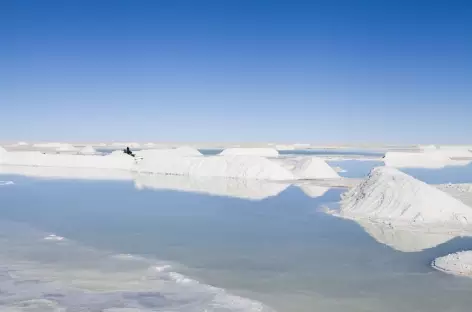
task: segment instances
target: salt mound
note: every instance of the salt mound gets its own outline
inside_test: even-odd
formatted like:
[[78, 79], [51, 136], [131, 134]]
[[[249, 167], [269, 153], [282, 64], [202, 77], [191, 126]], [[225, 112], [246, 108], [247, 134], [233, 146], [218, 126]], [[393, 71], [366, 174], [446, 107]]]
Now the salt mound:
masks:
[[436, 224], [463, 225], [472, 224], [472, 208], [436, 188], [414, 178], [393, 168], [383, 167], [374, 168], [367, 178], [357, 186], [344, 194], [341, 203], [340, 215], [346, 217], [354, 219], [370, 219], [378, 222], [412, 224]]
[[88, 155], [96, 154], [98, 152], [91, 146], [87, 146], [83, 148], [79, 151], [79, 154]]
[[339, 174], [322, 159], [315, 157], [303, 157], [296, 163], [292, 171], [292, 172], [297, 178], [304, 179], [324, 179], [339, 178]]
[[171, 155], [158, 155], [155, 157], [145, 157], [137, 164], [137, 171], [142, 172], [177, 175], [197, 176], [204, 177], [220, 177], [267, 180], [291, 180], [295, 178], [292, 173], [279, 165], [263, 157], [251, 156], [211, 156], [207, 157], [191, 156], [186, 157]]
[[450, 274], [464, 276], [472, 277], [472, 251], [465, 251], [461, 252], [450, 254], [443, 257], [436, 258], [432, 263], [432, 267], [436, 269], [444, 272]]
[[220, 155], [225, 156], [252, 156], [273, 157], [277, 157], [279, 154], [277, 150], [273, 148], [228, 148], [223, 150], [220, 154]]
[[60, 144], [62, 145], [57, 148], [56, 147], [56, 151], [61, 152], [69, 152], [76, 151], [79, 149], [74, 146], [70, 144]]
[[182, 146], [175, 149], [173, 150], [180, 155], [195, 156], [202, 156], [203, 154], [198, 150], [194, 148], [186, 146]]
[[472, 152], [466, 149], [440, 149], [436, 152], [442, 154], [450, 158], [472, 158]]

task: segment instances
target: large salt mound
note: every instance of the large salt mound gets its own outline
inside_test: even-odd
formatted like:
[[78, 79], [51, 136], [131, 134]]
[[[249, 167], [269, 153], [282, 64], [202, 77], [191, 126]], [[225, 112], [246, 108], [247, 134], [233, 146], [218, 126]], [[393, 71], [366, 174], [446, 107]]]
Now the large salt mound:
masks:
[[279, 154], [277, 150], [273, 148], [228, 148], [223, 150], [220, 154], [220, 155], [225, 156], [252, 156], [273, 157], [277, 157]]
[[354, 219], [368, 219], [381, 222], [407, 224], [422, 224], [463, 225], [472, 224], [472, 209], [456, 199], [434, 187], [416, 179], [393, 168], [379, 167], [372, 170], [368, 177], [356, 187], [345, 193], [341, 202], [341, 208], [340, 215], [346, 217]]
[[194, 156], [182, 157], [171, 155], [168, 156], [144, 157], [139, 163], [137, 167], [138, 171], [143, 172], [178, 175], [196, 176], [205, 177], [221, 177], [268, 180], [291, 180], [295, 178], [292, 173], [279, 165], [263, 157], [251, 156], [214, 156], [204, 157]]
[[79, 154], [86, 155], [92, 155], [97, 153], [97, 151], [91, 146], [86, 146], [80, 150], [79, 153]]
[[446, 273], [455, 275], [472, 277], [472, 251], [465, 251], [461, 252], [450, 254], [443, 257], [436, 258], [432, 263], [432, 267], [438, 270], [442, 271]]
[[292, 171], [295, 176], [300, 179], [326, 179], [339, 178], [339, 174], [322, 159], [315, 157], [303, 157], [296, 163]]

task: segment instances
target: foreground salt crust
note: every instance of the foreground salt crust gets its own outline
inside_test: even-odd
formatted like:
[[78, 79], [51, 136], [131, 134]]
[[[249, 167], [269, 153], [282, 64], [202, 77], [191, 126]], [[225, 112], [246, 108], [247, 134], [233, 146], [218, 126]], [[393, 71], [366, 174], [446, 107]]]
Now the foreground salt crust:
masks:
[[252, 155], [254, 156], [271, 157], [275, 157], [279, 156], [279, 154], [277, 150], [273, 148], [228, 148], [223, 150], [220, 154], [220, 155], [225, 156], [248, 156]]
[[450, 254], [443, 257], [436, 258], [432, 263], [432, 267], [436, 269], [444, 272], [450, 274], [461, 276], [465, 276], [472, 277], [472, 251], [464, 251], [461, 252]]
[[414, 178], [393, 168], [385, 167], [379, 167], [372, 170], [368, 177], [357, 186], [344, 194], [341, 203], [340, 216], [355, 219], [365, 219], [388, 224], [419, 225], [425, 224], [454, 227], [472, 225], [472, 208], [436, 188]]
[[151, 173], [157, 173], [177, 175], [207, 177], [219, 177], [266, 180], [291, 180], [295, 179], [294, 175], [289, 171], [277, 164], [263, 157], [251, 156], [214, 156], [202, 157], [198, 156], [178, 157], [172, 157], [162, 156], [164, 157], [143, 158], [139, 163], [136, 169], [138, 172]]

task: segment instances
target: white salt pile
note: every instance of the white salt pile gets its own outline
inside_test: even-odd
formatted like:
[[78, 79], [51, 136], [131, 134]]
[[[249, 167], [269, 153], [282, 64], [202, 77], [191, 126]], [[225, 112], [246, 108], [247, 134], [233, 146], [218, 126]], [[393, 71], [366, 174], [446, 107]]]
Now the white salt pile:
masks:
[[97, 154], [97, 152], [93, 147], [89, 145], [90, 146], [86, 146], [79, 151], [79, 154], [86, 155], [92, 155]]
[[127, 142], [129, 143], [123, 142], [115, 142], [110, 145], [113, 147], [122, 148], [126, 147], [135, 148], [139, 148], [141, 145], [139, 143], [133, 142]]
[[151, 149], [136, 151], [135, 153], [138, 158], [147, 158], [166, 157], [170, 157], [174, 156], [176, 157], [199, 156], [203, 155], [196, 149], [189, 147], [184, 146], [173, 149], [161, 148], [163, 149]]
[[379, 167], [372, 170], [368, 177], [359, 185], [345, 193], [342, 198], [340, 216], [355, 219], [367, 219], [388, 224], [393, 223], [412, 225], [425, 224], [455, 226], [472, 225], [472, 208], [436, 188], [414, 178], [393, 168], [385, 167]]
[[297, 178], [302, 179], [335, 179], [340, 177], [337, 172], [322, 159], [317, 157], [302, 157], [294, 166], [292, 172]]
[[58, 147], [57, 146], [56, 151], [61, 152], [74, 152], [78, 150], [78, 148], [70, 144], [60, 144], [62, 145]]
[[140, 172], [194, 176], [207, 177], [220, 177], [250, 179], [269, 180], [291, 180], [295, 178], [292, 173], [279, 165], [263, 157], [251, 156], [212, 156], [206, 157], [194, 156], [178, 157], [172, 155], [168, 156], [157, 156], [152, 158], [144, 157], [139, 163], [136, 170]]
[[279, 154], [277, 150], [273, 148], [228, 148], [223, 150], [220, 154], [220, 155], [225, 156], [252, 156], [271, 157], [275, 157], [279, 156]]
[[451, 254], [441, 257], [435, 259], [432, 263], [432, 267], [436, 269], [444, 272], [450, 274], [461, 276], [465, 276], [472, 277], [472, 251], [464, 251], [460, 252]]

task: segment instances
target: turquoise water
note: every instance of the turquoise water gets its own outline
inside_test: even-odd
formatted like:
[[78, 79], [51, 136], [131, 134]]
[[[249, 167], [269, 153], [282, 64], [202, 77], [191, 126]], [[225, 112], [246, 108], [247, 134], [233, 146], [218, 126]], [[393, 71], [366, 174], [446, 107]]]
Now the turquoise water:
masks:
[[[385, 230], [328, 215], [321, 211], [325, 205], [333, 206], [339, 199], [342, 189], [326, 189], [314, 198], [308, 196], [297, 186], [277, 186], [272, 197], [254, 200], [161, 189], [136, 189], [134, 181], [94, 181], [37, 179], [15, 175], [0, 176], [0, 180], [15, 182], [0, 186], [0, 291], [0, 307], [23, 306], [32, 299], [42, 298], [47, 301], [35, 302], [37, 311], [54, 311], [52, 307], [67, 307], [72, 311], [81, 311], [78, 307], [86, 307], [88, 311], [103, 311], [107, 309], [127, 307], [147, 311], [258, 311], [262, 307], [258, 303], [278, 311], [469, 311], [471, 304], [472, 279], [452, 277], [431, 269], [429, 264], [435, 257], [472, 247], [472, 238], [448, 237], [431, 237], [423, 233], [392, 233], [384, 236]], [[340, 166], [347, 170], [346, 175], [359, 176], [365, 175], [369, 167], [379, 165], [372, 162], [341, 162]], [[44, 240], [50, 234], [66, 237], [64, 241]], [[240, 196], [250, 190], [241, 188]], [[210, 194], [212, 184], [205, 190]], [[205, 285], [216, 286], [216, 290]]]

